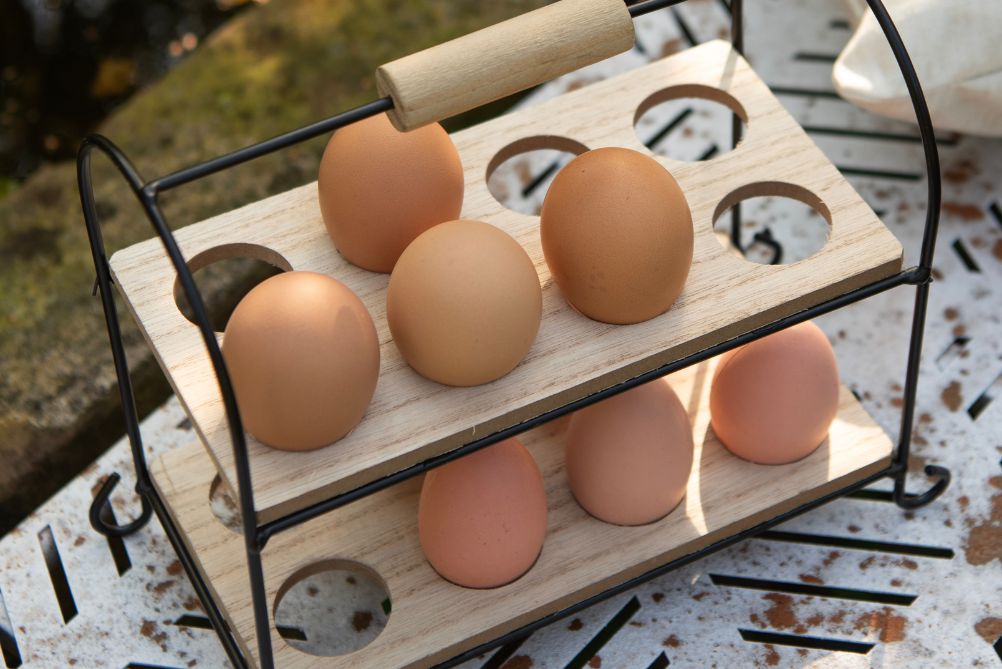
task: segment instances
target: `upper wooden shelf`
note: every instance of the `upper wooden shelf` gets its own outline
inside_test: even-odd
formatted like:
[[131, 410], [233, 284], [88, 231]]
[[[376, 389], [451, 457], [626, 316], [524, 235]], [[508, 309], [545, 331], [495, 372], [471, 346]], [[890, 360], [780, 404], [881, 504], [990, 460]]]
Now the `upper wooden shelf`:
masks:
[[[465, 167], [466, 193], [462, 216], [491, 222], [518, 239], [534, 262], [543, 288], [544, 314], [538, 338], [524, 361], [510, 374], [488, 385], [455, 389], [426, 380], [408, 368], [393, 343], [385, 320], [385, 292], [388, 276], [364, 271], [344, 261], [326, 237], [313, 183], [178, 230], [177, 241], [193, 269], [227, 256], [253, 256], [289, 268], [327, 273], [349, 286], [367, 306], [376, 324], [382, 353], [379, 383], [367, 415], [353, 432], [332, 446], [308, 453], [279, 452], [250, 439], [249, 450], [259, 522], [269, 521], [557, 407], [901, 270], [901, 245], [729, 44], [718, 40], [452, 135]], [[656, 156], [679, 181], [691, 206], [695, 235], [694, 259], [687, 284], [672, 310], [637, 326], [614, 326], [591, 321], [569, 308], [552, 281], [541, 252], [537, 218], [507, 210], [487, 191], [487, 175], [507, 157], [531, 148], [548, 147], [570, 149], [622, 146], [649, 153], [633, 131], [637, 110], [675, 96], [711, 97], [728, 105], [747, 120], [746, 134], [737, 149], [704, 162], [686, 163]], [[155, 238], [116, 253], [110, 260], [114, 278], [226, 483], [236, 486], [234, 459], [217, 384], [197, 329], [179, 312], [173, 295], [176, 274]], [[741, 198], [769, 194], [800, 198], [815, 207], [831, 223], [828, 243], [811, 258], [787, 265], [765, 266], [736, 257], [720, 244], [711, 230], [715, 216]]]

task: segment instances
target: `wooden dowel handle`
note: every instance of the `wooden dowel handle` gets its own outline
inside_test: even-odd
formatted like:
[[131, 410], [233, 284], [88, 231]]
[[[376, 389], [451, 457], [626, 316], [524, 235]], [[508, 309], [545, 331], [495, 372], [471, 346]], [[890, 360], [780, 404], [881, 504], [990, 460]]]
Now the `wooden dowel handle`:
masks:
[[399, 130], [407, 130], [440, 120], [547, 81], [555, 77], [630, 49], [634, 44], [633, 22], [623, 0], [561, 0], [550, 5], [383, 65], [376, 72], [379, 94], [392, 96], [395, 107], [388, 115]]

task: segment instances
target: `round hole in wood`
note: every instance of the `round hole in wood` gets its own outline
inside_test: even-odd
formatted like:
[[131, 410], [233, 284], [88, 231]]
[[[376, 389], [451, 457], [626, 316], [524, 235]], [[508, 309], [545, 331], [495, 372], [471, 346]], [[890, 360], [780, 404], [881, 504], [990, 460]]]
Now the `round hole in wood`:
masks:
[[734, 97], [717, 88], [701, 85], [692, 84], [669, 87], [649, 96], [639, 105], [634, 117], [634, 126], [638, 139], [656, 155], [687, 162], [708, 160], [732, 150], [732, 123], [735, 113], [742, 122], [742, 136], [744, 136], [748, 117], [746, 111]]
[[[238, 303], [253, 287], [272, 276], [292, 269], [291, 264], [277, 252], [259, 245], [244, 243], [235, 243], [217, 246], [196, 255], [187, 263], [207, 309], [210, 323], [216, 332], [223, 332], [230, 316]], [[181, 313], [188, 321], [195, 323], [194, 313], [181, 286], [179, 279], [175, 278], [173, 289], [174, 300]]]
[[[743, 256], [746, 260], [761, 264], [791, 264], [811, 257], [825, 246], [830, 235], [831, 217], [829, 209], [814, 193], [802, 187], [782, 182], [760, 182], [744, 186], [732, 192], [719, 203], [714, 212], [714, 234], [725, 249]], [[733, 241], [733, 223], [732, 212], [736, 204], [740, 206], [740, 242], [744, 252], [738, 251]]]
[[576, 156], [588, 151], [588, 147], [577, 141], [557, 136], [533, 136], [513, 142], [497, 153], [488, 164], [486, 178], [488, 189], [498, 202], [511, 210], [530, 215], [538, 215], [549, 186], [559, 169]]
[[332, 559], [315, 563], [301, 569], [288, 578], [278, 591], [274, 613], [274, 620], [280, 634], [288, 644], [301, 651], [315, 656], [335, 656], [349, 654], [370, 644], [386, 626], [390, 612], [390, 601], [388, 588], [378, 573], [361, 563], [340, 559]]
[[223, 483], [220, 476], [216, 474], [211, 482], [209, 490], [209, 501], [210, 509], [215, 517], [229, 530], [238, 533], [242, 533], [242, 520], [238, 502]]

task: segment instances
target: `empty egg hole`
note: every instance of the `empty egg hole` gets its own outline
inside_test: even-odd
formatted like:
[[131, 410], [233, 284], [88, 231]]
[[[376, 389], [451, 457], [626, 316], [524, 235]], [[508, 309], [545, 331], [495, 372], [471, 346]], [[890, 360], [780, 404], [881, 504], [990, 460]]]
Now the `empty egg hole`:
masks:
[[[278, 253], [265, 247], [253, 244], [237, 243], [218, 246], [198, 254], [187, 263], [206, 308], [210, 323], [215, 332], [224, 331], [229, 318], [239, 301], [254, 287], [265, 280], [282, 272], [291, 270], [291, 265]], [[180, 312], [189, 321], [197, 325], [195, 316], [180, 282], [176, 277], [173, 289], [174, 300]]]
[[639, 105], [634, 118], [634, 128], [639, 140], [654, 154], [681, 161], [691, 162], [711, 159], [732, 149], [732, 125], [735, 114], [742, 121], [741, 137], [746, 133], [747, 113], [737, 100], [720, 89], [707, 86], [693, 84], [665, 88], [649, 96]]
[[[763, 264], [789, 264], [809, 258], [824, 247], [829, 237], [831, 216], [827, 206], [812, 192], [802, 187], [780, 182], [760, 182], [737, 189], [724, 198], [714, 211], [714, 235], [724, 248], [752, 262]], [[739, 207], [740, 219], [739, 234], [735, 235], [733, 214], [735, 207]]]
[[506, 208], [529, 215], [538, 215], [545, 195], [556, 173], [573, 158], [587, 151], [588, 147], [574, 140], [556, 136], [535, 136], [521, 139], [508, 145], [497, 153], [487, 165], [486, 182], [489, 190], [496, 200]]
[[217, 473], [211, 482], [209, 490], [209, 502], [211, 513], [228, 529], [237, 533], [242, 533], [242, 520], [239, 505], [234, 495], [230, 492], [229, 487], [222, 482], [221, 478]]
[[390, 600], [387, 586], [374, 570], [358, 562], [339, 559], [332, 559], [312, 564], [299, 570], [287, 579], [278, 592], [274, 614], [277, 629], [297, 629], [302, 634], [284, 635], [286, 643], [310, 655], [329, 657], [349, 654], [370, 644], [386, 626], [390, 612]]

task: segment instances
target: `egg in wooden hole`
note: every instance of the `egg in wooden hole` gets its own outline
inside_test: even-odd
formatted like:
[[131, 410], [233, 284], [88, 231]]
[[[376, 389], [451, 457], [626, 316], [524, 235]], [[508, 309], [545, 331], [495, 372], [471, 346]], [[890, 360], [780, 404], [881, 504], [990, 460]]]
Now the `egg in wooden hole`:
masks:
[[541, 210], [540, 231], [543, 251], [552, 276], [568, 303], [582, 314], [594, 320], [615, 324], [630, 324], [649, 320], [667, 311], [682, 292], [693, 258], [693, 229], [690, 209], [680, 185], [664, 167], [651, 157], [629, 149], [612, 147], [591, 150], [575, 158], [556, 175], [547, 193]]
[[251, 290], [237, 305], [224, 331], [222, 350], [245, 429], [266, 445], [282, 450], [299, 451], [316, 449], [335, 442], [354, 428], [362, 419], [375, 392], [379, 368], [379, 345], [375, 326], [363, 303], [345, 285], [323, 274], [293, 270], [268, 279]]
[[450, 137], [437, 122], [403, 133], [393, 127], [386, 114], [379, 114], [337, 130], [330, 139], [321, 161], [318, 180], [319, 205], [326, 228], [337, 250], [351, 263], [371, 271], [388, 273], [409, 243], [430, 227], [459, 217], [464, 196], [464, 177], [460, 157]]
[[469, 220], [459, 220], [440, 224], [423, 233], [402, 254], [390, 278], [387, 293], [387, 321], [396, 345], [409, 365], [421, 375], [445, 385], [468, 386], [484, 384], [504, 376], [517, 366], [529, 351], [537, 335], [542, 315], [542, 292], [534, 265], [522, 247], [508, 234], [487, 223]]
[[566, 436], [566, 470], [571, 491], [580, 506], [591, 515], [605, 522], [621, 525], [643, 525], [659, 520], [675, 509], [684, 497], [693, 462], [693, 436], [688, 414], [666, 378], [646, 383], [575, 412], [571, 417]]
[[510, 583], [526, 573], [536, 561], [543, 547], [547, 523], [547, 507], [542, 475], [533, 457], [517, 438], [510, 438], [433, 469], [425, 477], [420, 494], [418, 514], [419, 539], [425, 557], [438, 574], [454, 584], [470, 588], [494, 588]]
[[719, 441], [735, 455], [755, 463], [776, 465], [794, 462], [810, 455], [825, 441], [839, 406], [839, 376], [834, 352], [825, 334], [813, 322], [804, 322], [750, 343], [721, 356], [712, 381], [710, 399], [711, 425]]

